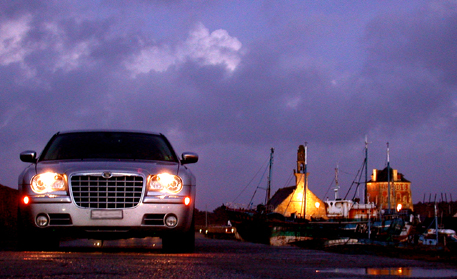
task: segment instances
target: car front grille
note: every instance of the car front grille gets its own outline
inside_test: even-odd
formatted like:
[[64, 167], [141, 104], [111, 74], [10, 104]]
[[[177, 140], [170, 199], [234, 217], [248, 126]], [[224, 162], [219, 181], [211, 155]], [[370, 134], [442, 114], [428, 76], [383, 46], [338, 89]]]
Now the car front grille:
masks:
[[103, 209], [120, 208], [131, 208], [137, 206], [139, 203], [141, 198], [143, 186], [143, 178], [140, 176], [136, 176], [124, 175], [120, 176], [114, 175], [108, 179], [101, 176], [91, 175], [75, 175], [71, 177], [70, 183], [74, 200], [78, 206], [86, 208], [99, 208]]

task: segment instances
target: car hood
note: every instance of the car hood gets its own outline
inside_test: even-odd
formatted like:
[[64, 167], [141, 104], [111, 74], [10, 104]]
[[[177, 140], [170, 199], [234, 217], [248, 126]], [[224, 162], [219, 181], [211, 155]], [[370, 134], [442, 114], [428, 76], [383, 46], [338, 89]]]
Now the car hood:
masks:
[[146, 175], [166, 172], [177, 175], [179, 170], [179, 164], [174, 162], [146, 161], [117, 161], [81, 160], [75, 161], [48, 161], [37, 163], [37, 173], [40, 173], [48, 171], [70, 175], [73, 173], [88, 172], [103, 172], [107, 171], [112, 172], [125, 172], [142, 174]]

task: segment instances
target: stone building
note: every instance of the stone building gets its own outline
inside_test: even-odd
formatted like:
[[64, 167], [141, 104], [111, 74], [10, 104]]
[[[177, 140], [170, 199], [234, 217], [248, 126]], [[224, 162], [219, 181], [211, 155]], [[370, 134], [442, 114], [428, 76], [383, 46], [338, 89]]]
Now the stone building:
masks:
[[[390, 204], [390, 209], [394, 210], [399, 208], [405, 210], [413, 210], [413, 206], [411, 190], [411, 182], [404, 178], [403, 174], [399, 173], [398, 170], [386, 167], [382, 170], [374, 169], [370, 181], [367, 182], [367, 194], [369, 201], [377, 204], [379, 210], [383, 210], [388, 209]], [[390, 188], [390, 196], [388, 194]], [[390, 170], [390, 173], [387, 171]]]
[[270, 200], [269, 205], [273, 207], [273, 211], [281, 214], [287, 217], [295, 216], [297, 217], [301, 217], [305, 216], [306, 219], [317, 218], [321, 218], [326, 219], [326, 210], [324, 202], [317, 197], [308, 187], [308, 174], [306, 170], [306, 148], [302, 145], [300, 145], [297, 154], [297, 168], [294, 172], [296, 179], [295, 186], [292, 186], [279, 189]]

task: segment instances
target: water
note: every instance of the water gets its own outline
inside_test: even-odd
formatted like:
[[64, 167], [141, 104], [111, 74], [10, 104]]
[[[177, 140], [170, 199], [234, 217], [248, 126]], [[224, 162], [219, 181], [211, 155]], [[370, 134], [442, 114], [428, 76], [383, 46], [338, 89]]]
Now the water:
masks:
[[449, 269], [428, 269], [416, 267], [393, 267], [389, 268], [346, 268], [328, 269], [316, 270], [316, 273], [333, 273], [348, 274], [357, 275], [390, 276], [412, 277], [421, 278], [435, 278], [452, 277], [457, 276], [457, 270]]

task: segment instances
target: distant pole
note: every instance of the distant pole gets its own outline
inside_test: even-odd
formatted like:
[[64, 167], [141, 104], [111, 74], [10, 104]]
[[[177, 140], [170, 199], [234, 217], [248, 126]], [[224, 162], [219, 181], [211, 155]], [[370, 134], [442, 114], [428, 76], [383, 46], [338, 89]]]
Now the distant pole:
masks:
[[205, 205], [205, 227], [207, 230], [208, 226], [208, 218], [207, 205]]
[[389, 213], [390, 215], [391, 205], [391, 193], [390, 176], [390, 163], [389, 146], [389, 142], [387, 142], [387, 171], [388, 189], [388, 207]]

